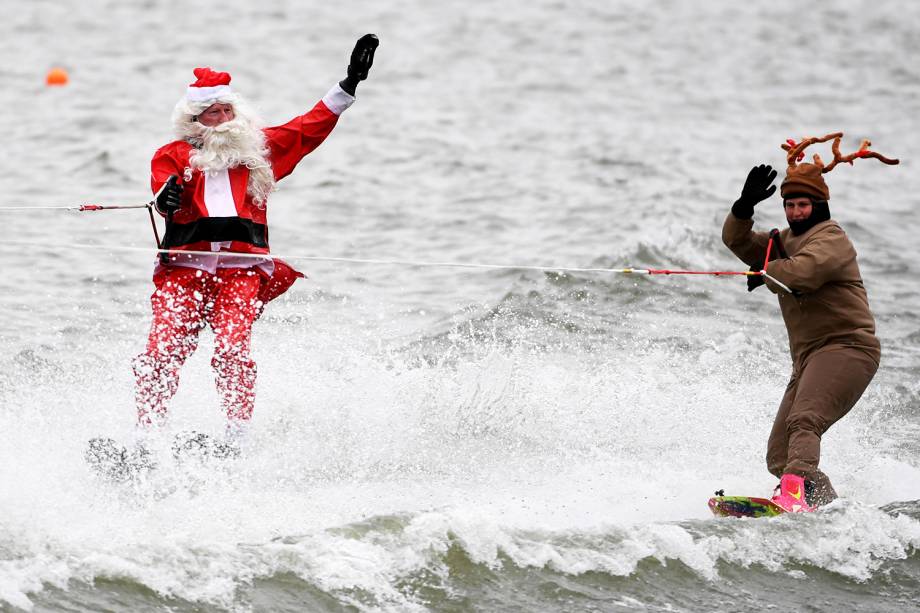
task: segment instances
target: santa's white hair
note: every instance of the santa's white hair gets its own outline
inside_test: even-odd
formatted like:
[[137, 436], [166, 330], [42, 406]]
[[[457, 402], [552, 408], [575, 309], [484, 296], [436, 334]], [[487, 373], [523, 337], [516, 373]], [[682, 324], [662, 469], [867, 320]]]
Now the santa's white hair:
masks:
[[[233, 92], [214, 99], [200, 102], [189, 101], [185, 96], [178, 101], [173, 112], [172, 120], [177, 137], [190, 143], [195, 148], [190, 155], [190, 165], [193, 170], [208, 171], [218, 171], [242, 165], [250, 169], [247, 190], [255, 203], [263, 207], [276, 182], [268, 159], [269, 151], [265, 143], [265, 136], [262, 131], [263, 123], [242, 97]], [[233, 105], [234, 119], [212, 127], [205, 126], [197, 121], [197, 116], [216, 102]]]

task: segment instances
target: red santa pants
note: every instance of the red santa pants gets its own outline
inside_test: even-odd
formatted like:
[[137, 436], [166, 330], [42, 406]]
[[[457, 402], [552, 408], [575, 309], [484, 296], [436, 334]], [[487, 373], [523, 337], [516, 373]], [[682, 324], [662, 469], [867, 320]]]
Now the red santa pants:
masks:
[[262, 276], [254, 270], [234, 268], [220, 269], [214, 274], [190, 268], [169, 267], [151, 298], [153, 317], [146, 349], [133, 363], [136, 380], [135, 392], [139, 425], [146, 426], [165, 418], [169, 401], [177, 391], [181, 366], [197, 347], [199, 332], [208, 324], [215, 333], [214, 354], [211, 363], [216, 375], [216, 385], [223, 409], [230, 420], [250, 420], [253, 409], [256, 367], [250, 356], [251, 327], [258, 314], [258, 297]]

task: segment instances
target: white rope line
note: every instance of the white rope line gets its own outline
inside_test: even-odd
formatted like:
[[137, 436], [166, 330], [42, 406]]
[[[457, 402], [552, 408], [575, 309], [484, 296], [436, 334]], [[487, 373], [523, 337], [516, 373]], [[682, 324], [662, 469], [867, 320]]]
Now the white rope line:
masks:
[[152, 203], [141, 205], [109, 205], [87, 204], [75, 206], [18, 206], [0, 207], [0, 212], [9, 211], [21, 211], [44, 210], [79, 212], [89, 212], [115, 210], [145, 209], [154, 205]]
[[78, 211], [80, 210], [80, 206], [10, 206], [8, 207], [0, 207], [0, 211], [14, 211], [37, 210], [55, 210]]
[[[228, 252], [173, 250], [156, 249], [118, 245], [93, 244], [77, 243], [52, 245], [21, 241], [2, 241], [0, 246], [35, 247], [102, 250], [132, 252], [139, 252], [148, 254], [159, 253], [171, 255], [195, 255], [210, 256], [219, 255], [262, 260], [271, 259], [335, 262], [339, 263], [420, 267], [461, 268], [487, 270], [523, 270], [545, 272], [629, 274], [681, 274], [677, 271], [668, 272], [637, 268], [611, 268], [498, 264], [390, 259], [355, 258], [293, 254], [283, 255]], [[788, 287], [764, 271], [748, 273], [752, 275], [760, 274], [775, 283], [788, 293], [792, 293]], [[726, 276], [725, 273], [711, 272], [695, 273], [716, 276]]]
[[397, 259], [356, 258], [295, 254], [280, 255], [276, 254], [254, 254], [234, 252], [227, 252], [176, 250], [168, 250], [118, 245], [76, 243], [53, 245], [21, 241], [1, 241], [0, 247], [10, 246], [35, 248], [39, 247], [54, 248], [103, 250], [148, 253], [146, 254], [162, 253], [172, 255], [198, 255], [211, 256], [215, 255], [230, 256], [234, 258], [299, 260], [304, 261], [321, 261], [357, 264], [409, 266], [414, 267], [445, 267], [494, 270], [525, 270], [549, 272], [557, 271], [561, 272], [649, 274], [649, 269], [627, 268], [611, 268], [501, 264], [474, 263], [439, 261], [428, 261]]
[[[255, 254], [232, 252], [233, 258], [270, 259], [280, 259], [378, 265], [391, 265], [415, 267], [465, 268], [470, 269], [505, 270], [525, 270], [547, 272], [614, 273], [627, 274], [696, 274], [718, 276], [726, 276], [726, 272], [706, 271], [671, 271], [631, 268], [609, 268], [500, 264], [408, 260], [396, 259], [351, 258], [330, 256]], [[198, 251], [153, 249], [118, 245], [107, 245], [74, 243], [63, 245], [57, 244], [52, 248], [89, 249], [153, 253], [172, 255], [231, 255], [231, 252]], [[154, 200], [144, 205], [95, 205], [91, 204], [76, 206], [0, 206], [0, 211], [46, 210], [87, 211], [151, 208], [154, 204]], [[764, 270], [758, 272], [743, 273], [750, 275], [758, 274], [773, 282], [790, 295], [793, 291]], [[4, 241], [0, 247], [8, 245], [14, 246], [35, 247], [35, 243], [12, 241]], [[743, 274], [729, 271], [728, 275]], [[46, 247], [53, 247], [48, 245], [40, 245]]]
[[760, 271], [764, 278], [769, 279], [789, 294], [793, 293], [791, 289], [781, 282], [767, 273], [764, 269]]

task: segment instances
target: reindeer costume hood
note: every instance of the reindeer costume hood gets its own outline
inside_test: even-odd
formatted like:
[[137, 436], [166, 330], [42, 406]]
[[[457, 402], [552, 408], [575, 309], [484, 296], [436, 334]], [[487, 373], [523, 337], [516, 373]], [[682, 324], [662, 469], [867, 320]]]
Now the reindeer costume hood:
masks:
[[[787, 162], [788, 166], [786, 176], [782, 183], [780, 192], [782, 197], [798, 194], [806, 195], [814, 199], [827, 201], [830, 197], [828, 187], [822, 175], [830, 172], [841, 162], [852, 164], [856, 158], [872, 157], [890, 165], [897, 165], [900, 160], [890, 159], [869, 149], [872, 143], [868, 140], [862, 140], [859, 150], [844, 157], [841, 153], [839, 147], [843, 132], [837, 132], [819, 138], [815, 137], [806, 138], [798, 143], [791, 139], [781, 146], [787, 153]], [[833, 161], [829, 165], [825, 165], [819, 155], [815, 154], [813, 158], [814, 163], [799, 163], [805, 156], [804, 149], [813, 144], [826, 142], [832, 140]]]
[[807, 162], [788, 168], [786, 176], [781, 185], [780, 192], [783, 199], [795, 195], [806, 195], [813, 199], [825, 201], [830, 200], [829, 189], [823, 178], [822, 168]]
[[[863, 140], [858, 150], [846, 156], [841, 155], [839, 146], [843, 133], [839, 132], [819, 138], [805, 138], [799, 144], [790, 138], [782, 147], [787, 153], [787, 172], [780, 189], [783, 199], [802, 196], [811, 198], [813, 205], [812, 213], [808, 219], [800, 221], [790, 221], [789, 225], [793, 235], [797, 236], [803, 234], [816, 225], [831, 218], [828, 203], [830, 196], [828, 187], [822, 175], [829, 172], [841, 161], [852, 165], [855, 158], [874, 157], [887, 164], [898, 164], [899, 160], [892, 160], [868, 149], [871, 144], [869, 140]], [[832, 150], [835, 157], [827, 167], [816, 153], [813, 157], [814, 163], [799, 163], [804, 157], [804, 150], [812, 144], [824, 142], [833, 139]]]

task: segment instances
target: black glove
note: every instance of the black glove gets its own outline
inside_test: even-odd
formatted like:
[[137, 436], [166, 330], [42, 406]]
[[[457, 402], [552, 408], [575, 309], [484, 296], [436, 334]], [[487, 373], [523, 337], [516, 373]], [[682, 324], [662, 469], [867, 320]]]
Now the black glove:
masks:
[[366, 34], [358, 40], [352, 52], [347, 70], [347, 77], [339, 83], [340, 87], [354, 97], [358, 83], [368, 77], [368, 73], [373, 63], [374, 52], [379, 44], [379, 39], [373, 34]]
[[778, 173], [769, 165], [762, 164], [752, 168], [747, 177], [741, 196], [732, 206], [732, 212], [738, 219], [749, 219], [753, 217], [755, 205], [771, 196], [776, 191], [776, 185], [771, 185]]
[[[746, 277], [747, 281], [747, 291], [750, 292], [759, 287], [765, 284], [764, 276], [760, 275], [751, 275]], [[761, 267], [755, 265], [750, 267], [750, 272], [759, 272], [761, 269]]]
[[169, 215], [179, 210], [181, 203], [181, 195], [183, 191], [183, 185], [177, 183], [178, 177], [175, 175], [171, 175], [164, 186], [156, 197], [156, 207], [159, 212]]

